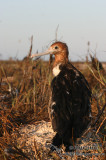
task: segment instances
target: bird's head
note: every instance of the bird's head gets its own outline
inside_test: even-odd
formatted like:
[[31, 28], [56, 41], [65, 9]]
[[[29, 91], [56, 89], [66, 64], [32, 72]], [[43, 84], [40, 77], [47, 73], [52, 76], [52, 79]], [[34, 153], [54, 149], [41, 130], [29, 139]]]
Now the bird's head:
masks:
[[64, 63], [68, 62], [68, 54], [69, 54], [67, 45], [65, 43], [61, 42], [56, 42], [54, 43], [50, 46], [46, 52], [39, 54], [34, 54], [30, 57], [34, 58], [33, 57], [41, 56], [49, 54], [56, 56], [55, 57], [54, 65], [56, 65], [58, 63]]

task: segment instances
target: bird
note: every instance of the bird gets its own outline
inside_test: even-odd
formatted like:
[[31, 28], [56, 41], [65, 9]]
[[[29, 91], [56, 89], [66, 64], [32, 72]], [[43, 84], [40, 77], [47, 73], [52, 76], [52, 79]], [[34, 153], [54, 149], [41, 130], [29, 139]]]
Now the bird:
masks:
[[91, 90], [89, 85], [83, 74], [70, 63], [68, 56], [69, 56], [69, 52], [67, 44], [59, 41], [53, 43], [46, 52], [40, 54], [34, 55], [32, 55], [32, 58], [39, 55], [40, 56], [48, 54], [54, 55], [55, 59], [54, 58], [53, 68], [52, 70], [54, 75], [51, 84], [51, 95], [50, 104], [48, 108], [50, 120], [51, 120], [53, 130], [57, 133], [56, 134], [52, 140], [52, 144], [58, 147], [60, 147], [63, 143], [66, 148], [66, 150], [69, 150], [69, 146], [74, 144], [76, 142], [77, 138], [80, 138], [89, 125], [91, 121], [91, 100], [90, 102], [91, 96]]

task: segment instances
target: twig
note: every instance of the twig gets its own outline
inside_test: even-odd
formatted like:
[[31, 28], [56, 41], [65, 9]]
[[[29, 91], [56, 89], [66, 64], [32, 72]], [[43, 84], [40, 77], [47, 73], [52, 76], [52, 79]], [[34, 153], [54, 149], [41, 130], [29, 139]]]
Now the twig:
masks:
[[3, 67], [1, 66], [2, 71], [6, 79], [7, 83], [9, 87], [9, 90], [11, 93], [12, 89], [11, 84], [9, 82], [6, 72], [5, 72]]
[[101, 83], [104, 87], [106, 86], [105, 83], [104, 84], [101, 80], [100, 81], [98, 77], [97, 79], [97, 77], [94, 73], [92, 69], [90, 68], [88, 64], [87, 65], [89, 69], [92, 73], [96, 80]]
[[106, 106], [106, 104], [105, 104], [102, 109], [100, 113], [98, 115], [95, 121], [91, 126], [94, 127], [96, 123], [97, 123], [101, 116]]
[[55, 32], [55, 41], [57, 41], [57, 34], [59, 26], [59, 23], [58, 25]]
[[96, 132], [96, 135], [98, 133], [101, 127], [106, 119], [106, 116], [101, 123], [99, 127]]
[[96, 95], [92, 95], [93, 98], [97, 101], [97, 105], [98, 113], [102, 112], [101, 111], [98, 101], [98, 97]]
[[[10, 154], [17, 154], [23, 156], [25, 158], [29, 160], [31, 159], [28, 156], [26, 156], [26, 154], [21, 149], [18, 149], [14, 144], [12, 144], [14, 148], [15, 148], [14, 150], [13, 148], [8, 148], [8, 151]], [[17, 149], [15, 150], [15, 149]]]
[[33, 44], [33, 36], [31, 36], [31, 44], [28, 56], [29, 58], [31, 56]]
[[38, 149], [37, 144], [34, 138], [34, 144], [35, 154], [35, 158], [39, 160], [41, 160], [41, 157], [40, 157]]

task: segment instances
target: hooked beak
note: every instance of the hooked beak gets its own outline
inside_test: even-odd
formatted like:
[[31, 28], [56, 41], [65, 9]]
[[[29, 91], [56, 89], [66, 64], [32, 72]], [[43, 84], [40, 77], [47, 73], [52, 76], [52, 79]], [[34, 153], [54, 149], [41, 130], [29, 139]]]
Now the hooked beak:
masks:
[[31, 58], [43, 56], [44, 55], [53, 54], [53, 51], [50, 47], [48, 50], [42, 53], [34, 54], [31, 55]]

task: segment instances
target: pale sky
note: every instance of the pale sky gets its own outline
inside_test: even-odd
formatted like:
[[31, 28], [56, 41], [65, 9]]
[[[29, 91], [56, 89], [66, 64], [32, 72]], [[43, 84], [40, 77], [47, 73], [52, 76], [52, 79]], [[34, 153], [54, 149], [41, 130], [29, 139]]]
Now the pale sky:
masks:
[[[36, 53], [37, 49], [40, 52], [46, 49], [51, 43], [55, 38], [55, 32], [58, 25], [59, 25], [57, 36], [58, 40], [66, 42], [69, 48], [70, 56], [70, 60], [80, 60], [84, 58], [87, 54], [87, 42], [90, 41], [90, 47], [94, 54], [96, 49], [97, 56], [100, 61], [106, 61], [106, 0], [0, 0], [0, 55], [0, 59], [7, 59], [12, 56], [13, 58], [17, 56], [18, 59], [22, 59], [28, 53], [30, 45], [30, 38], [33, 34], [34, 41], [33, 39], [33, 53]], [[47, 59], [46, 55], [44, 58]]]

